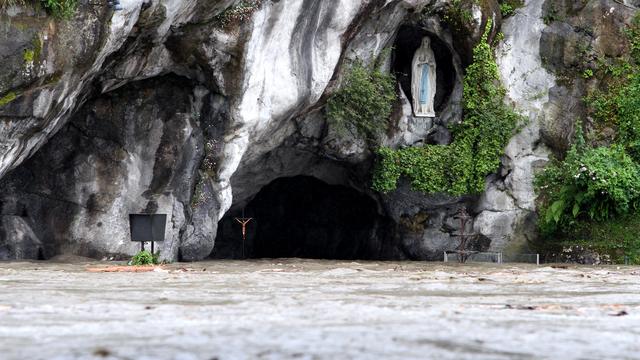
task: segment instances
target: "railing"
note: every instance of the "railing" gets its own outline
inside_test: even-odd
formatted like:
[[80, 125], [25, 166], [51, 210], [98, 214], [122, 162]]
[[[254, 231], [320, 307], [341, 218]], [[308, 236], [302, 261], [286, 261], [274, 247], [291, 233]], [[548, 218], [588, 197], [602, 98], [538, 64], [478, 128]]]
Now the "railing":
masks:
[[[524, 254], [510, 255], [505, 258], [504, 254], [501, 252], [488, 252], [462, 251], [457, 250], [453, 251], [443, 251], [443, 261], [446, 263], [451, 261], [464, 262], [485, 262], [501, 264], [505, 263], [535, 263], [536, 265], [540, 265], [540, 254]], [[464, 258], [464, 261], [460, 260]]]

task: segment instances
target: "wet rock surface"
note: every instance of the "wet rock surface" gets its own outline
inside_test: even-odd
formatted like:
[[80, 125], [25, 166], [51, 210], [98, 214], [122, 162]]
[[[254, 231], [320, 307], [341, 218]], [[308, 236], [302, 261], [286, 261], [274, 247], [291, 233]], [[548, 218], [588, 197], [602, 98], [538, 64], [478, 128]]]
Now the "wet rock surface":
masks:
[[[189, 207], [194, 178], [202, 156], [202, 133], [198, 119], [194, 117], [192, 109], [193, 103], [200, 101], [191, 83], [184, 78], [167, 76], [163, 78], [144, 81], [120, 89], [88, 103], [60, 133], [24, 165], [0, 181], [0, 186], [6, 191], [0, 205], [0, 216], [5, 229], [5, 236], [0, 236], [0, 245], [14, 250], [2, 258], [37, 258], [38, 250], [47, 259], [59, 254], [72, 254], [100, 258], [105, 256], [121, 258], [137, 251], [139, 245], [131, 242], [128, 218], [129, 213], [166, 213], [168, 219], [165, 231], [168, 235], [160, 247], [164, 258], [173, 259], [177, 257], [179, 242], [179, 232], [185, 221], [185, 207]], [[11, 233], [17, 218], [21, 223], [21, 236], [17, 237]], [[29, 241], [39, 243], [31, 250], [20, 250]]]
[[281, 259], [273, 260], [200, 262], [196, 264], [173, 264], [155, 272], [139, 273], [89, 273], [85, 268], [106, 263], [84, 262], [69, 264], [45, 262], [6, 262], [0, 264], [0, 349], [3, 359], [96, 358], [176, 359], [297, 358], [311, 359], [358, 358], [423, 359], [427, 357], [444, 359], [635, 358], [638, 350], [640, 311], [640, 269], [633, 267], [561, 267], [517, 265], [449, 265], [414, 262], [350, 262]]

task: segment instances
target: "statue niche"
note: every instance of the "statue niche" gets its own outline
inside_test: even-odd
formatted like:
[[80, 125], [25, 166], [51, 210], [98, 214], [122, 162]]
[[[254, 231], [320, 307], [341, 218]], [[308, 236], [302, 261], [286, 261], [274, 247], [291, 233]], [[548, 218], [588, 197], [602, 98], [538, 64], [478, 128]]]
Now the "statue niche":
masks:
[[434, 53], [430, 45], [430, 37], [424, 37], [420, 48], [415, 53], [412, 63], [412, 71], [411, 86], [413, 102], [413, 109], [415, 117], [435, 117], [434, 103], [436, 88], [436, 65]]

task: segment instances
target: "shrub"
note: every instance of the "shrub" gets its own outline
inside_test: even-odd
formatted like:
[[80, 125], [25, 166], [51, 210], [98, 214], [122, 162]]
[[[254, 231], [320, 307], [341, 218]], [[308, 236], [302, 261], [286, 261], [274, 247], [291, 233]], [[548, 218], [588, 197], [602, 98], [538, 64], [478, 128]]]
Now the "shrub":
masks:
[[500, 84], [498, 70], [488, 38], [492, 23], [488, 22], [482, 41], [474, 48], [474, 61], [467, 69], [464, 81], [463, 105], [464, 117], [463, 122], [452, 127], [453, 141], [449, 146], [431, 145], [394, 150], [385, 147], [378, 150], [378, 162], [374, 171], [373, 189], [382, 193], [394, 190], [400, 177], [405, 176], [410, 180], [414, 189], [426, 193], [446, 193], [455, 196], [480, 193], [484, 190], [486, 176], [498, 169], [501, 163], [500, 159], [520, 117], [517, 113], [503, 102], [505, 90]]
[[640, 265], [640, 237], [637, 236], [640, 231], [640, 216], [636, 213], [630, 213], [604, 222], [588, 221], [578, 223], [575, 228], [560, 238], [563, 244], [573, 244], [589, 246], [601, 254], [608, 254], [614, 263], [624, 263], [626, 255], [632, 264]]
[[393, 105], [397, 98], [395, 87], [395, 79], [393, 75], [385, 73], [375, 66], [369, 67], [363, 65], [360, 61], [356, 61], [351, 67], [344, 83], [328, 102], [327, 107], [327, 117], [330, 123], [341, 131], [354, 129], [361, 136], [373, 141], [381, 132], [387, 128], [388, 120], [392, 111]]
[[453, 0], [447, 4], [441, 16], [443, 21], [453, 30], [461, 35], [468, 35], [469, 29], [469, 25], [473, 23], [474, 19], [469, 5], [477, 3], [477, 0]]
[[511, 15], [515, 12], [515, 10], [510, 4], [506, 3], [501, 3], [500, 6], [501, 13], [503, 17], [507, 17]]
[[159, 263], [158, 258], [158, 254], [152, 254], [148, 251], [147, 250], [143, 250], [138, 253], [134, 256], [133, 257], [130, 263], [130, 264], [135, 266], [146, 265], [152, 265], [157, 264]]
[[0, 0], [0, 9], [4, 9], [10, 6], [17, 5], [24, 5], [30, 2], [43, 7], [48, 13], [55, 17], [63, 19], [67, 19], [71, 17], [75, 14], [78, 4], [78, 0]]
[[41, 0], [42, 5], [49, 13], [55, 17], [65, 19], [71, 18], [75, 14], [78, 4], [78, 0]]
[[542, 172], [535, 177], [540, 201], [539, 212], [541, 216], [540, 225], [544, 235], [548, 235], [576, 225], [579, 220], [587, 220], [604, 221], [616, 216], [627, 214], [636, 209], [640, 199], [640, 168], [621, 146], [588, 148], [578, 135], [578, 142], [571, 147], [564, 161], [555, 160]]
[[523, 6], [525, 1], [521, 0], [500, 0], [499, 3], [500, 3], [500, 7], [501, 13], [503, 17], [508, 17], [514, 14], [516, 9]]

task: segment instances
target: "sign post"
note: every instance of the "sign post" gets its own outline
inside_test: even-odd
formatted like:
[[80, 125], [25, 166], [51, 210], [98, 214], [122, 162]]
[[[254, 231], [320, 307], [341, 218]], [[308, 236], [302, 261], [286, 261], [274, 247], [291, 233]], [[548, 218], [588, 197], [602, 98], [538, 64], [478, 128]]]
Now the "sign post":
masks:
[[141, 251], [144, 251], [144, 242], [151, 241], [151, 253], [154, 254], [154, 243], [158, 241], [164, 241], [166, 221], [167, 214], [129, 214], [130, 225], [131, 241], [141, 243]]

